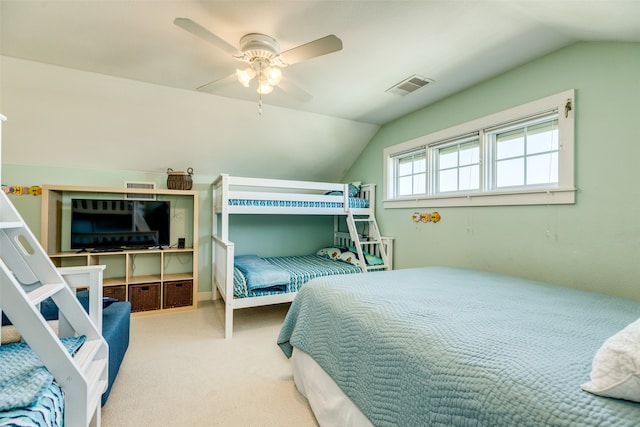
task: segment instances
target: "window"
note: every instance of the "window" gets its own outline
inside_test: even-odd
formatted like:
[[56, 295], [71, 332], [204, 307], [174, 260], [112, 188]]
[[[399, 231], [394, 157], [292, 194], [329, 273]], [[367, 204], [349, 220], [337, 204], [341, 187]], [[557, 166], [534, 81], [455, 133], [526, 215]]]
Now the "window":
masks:
[[433, 193], [439, 194], [450, 192], [457, 192], [478, 191], [480, 183], [480, 146], [478, 136], [474, 136], [470, 140], [466, 139], [458, 140], [454, 144], [433, 148], [435, 163], [434, 168], [436, 171], [436, 185]]
[[492, 152], [494, 152], [492, 170], [492, 189], [502, 189], [512, 187], [525, 187], [542, 186], [556, 187], [558, 183], [558, 114], [554, 113], [543, 118], [527, 123], [497, 129], [486, 134]]
[[394, 181], [396, 185], [395, 194], [401, 197], [405, 196], [420, 195], [426, 194], [426, 153], [424, 148], [394, 158], [394, 163], [395, 177]]
[[575, 203], [574, 173], [573, 90], [559, 94], [391, 147], [384, 150], [386, 183], [384, 203], [386, 207], [495, 205]]

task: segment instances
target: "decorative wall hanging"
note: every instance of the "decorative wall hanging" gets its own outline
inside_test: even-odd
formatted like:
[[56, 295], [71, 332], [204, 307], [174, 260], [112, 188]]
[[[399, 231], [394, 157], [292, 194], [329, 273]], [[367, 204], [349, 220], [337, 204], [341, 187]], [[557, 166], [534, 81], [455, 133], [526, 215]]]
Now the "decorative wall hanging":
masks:
[[441, 220], [441, 216], [437, 211], [435, 212], [430, 212], [432, 213], [426, 212], [421, 213], [419, 212], [414, 212], [412, 215], [412, 220], [415, 222], [421, 222], [425, 223], [430, 222], [436, 223], [440, 221]]
[[20, 185], [10, 186], [2, 185], [0, 187], [2, 191], [8, 194], [15, 195], [31, 195], [36, 196], [42, 194], [42, 188], [36, 185], [34, 186], [18, 186]]

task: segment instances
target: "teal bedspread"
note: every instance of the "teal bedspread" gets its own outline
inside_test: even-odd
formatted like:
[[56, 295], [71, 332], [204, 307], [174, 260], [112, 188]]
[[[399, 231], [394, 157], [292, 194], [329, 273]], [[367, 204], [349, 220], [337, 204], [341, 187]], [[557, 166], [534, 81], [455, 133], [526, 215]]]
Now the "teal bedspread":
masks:
[[288, 313], [277, 341], [289, 358], [295, 346], [311, 355], [375, 426], [640, 426], [640, 404], [596, 396], [581, 390], [580, 385], [589, 379], [593, 357], [605, 339], [640, 317], [640, 302], [495, 274], [448, 267], [430, 267], [315, 279], [301, 288]]

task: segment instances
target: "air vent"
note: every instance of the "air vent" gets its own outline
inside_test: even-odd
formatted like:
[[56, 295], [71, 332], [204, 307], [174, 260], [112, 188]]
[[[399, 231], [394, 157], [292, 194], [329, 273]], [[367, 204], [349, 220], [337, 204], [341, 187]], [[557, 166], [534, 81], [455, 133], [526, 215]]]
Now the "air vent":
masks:
[[[125, 188], [130, 189], [140, 189], [153, 190], [157, 187], [155, 182], [139, 182], [125, 181]], [[156, 200], [156, 194], [141, 194], [137, 193], [133, 194], [129, 193], [125, 193], [124, 196], [125, 200]]]
[[423, 77], [417, 75], [413, 75], [388, 89], [385, 91], [387, 92], [403, 96], [407, 95], [433, 82], [434, 80]]

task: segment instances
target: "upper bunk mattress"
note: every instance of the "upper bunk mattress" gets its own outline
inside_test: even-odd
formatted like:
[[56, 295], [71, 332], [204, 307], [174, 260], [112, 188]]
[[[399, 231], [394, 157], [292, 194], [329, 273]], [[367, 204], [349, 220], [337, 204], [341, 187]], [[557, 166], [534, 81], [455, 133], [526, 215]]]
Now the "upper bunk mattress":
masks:
[[[260, 199], [229, 199], [229, 206], [272, 207], [303, 208], [329, 208], [327, 209], [343, 208], [344, 202], [305, 201], [299, 200], [282, 200]], [[369, 201], [363, 198], [349, 197], [349, 207], [352, 208], [364, 209], [369, 207]]]
[[640, 302], [485, 272], [445, 267], [430, 267], [315, 279], [302, 287], [292, 304], [278, 338], [279, 345], [289, 357], [295, 347], [310, 355], [376, 426], [472, 425], [491, 426], [637, 426], [640, 420], [640, 403], [597, 396], [581, 390], [581, 385], [589, 380], [595, 354], [605, 340], [624, 328], [640, 316]]

